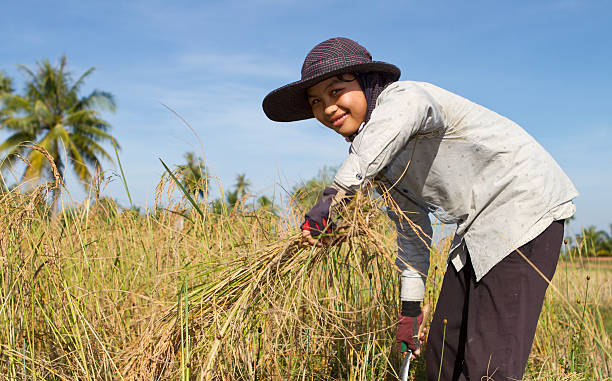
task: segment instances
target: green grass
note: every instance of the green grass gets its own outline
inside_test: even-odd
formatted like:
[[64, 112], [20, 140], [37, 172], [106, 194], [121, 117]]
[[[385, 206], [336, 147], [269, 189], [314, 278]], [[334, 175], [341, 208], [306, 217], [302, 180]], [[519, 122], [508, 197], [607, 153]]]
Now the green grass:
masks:
[[598, 320], [603, 323], [606, 332], [608, 337], [612, 336], [612, 306], [607, 306], [599, 307], [599, 313], [601, 314], [601, 318]]

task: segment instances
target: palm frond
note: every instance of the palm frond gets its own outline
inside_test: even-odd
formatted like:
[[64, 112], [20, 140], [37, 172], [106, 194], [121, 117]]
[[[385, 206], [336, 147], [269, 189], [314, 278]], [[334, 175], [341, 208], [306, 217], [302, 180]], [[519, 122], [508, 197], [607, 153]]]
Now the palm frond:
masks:
[[40, 100], [36, 100], [34, 107], [34, 113], [36, 117], [40, 120], [45, 120], [49, 118], [51, 113], [49, 109], [45, 103]]
[[1, 122], [4, 129], [15, 131], [20, 131], [27, 132], [33, 136], [37, 135], [37, 127], [36, 129], [37, 122], [35, 117], [31, 115], [27, 115], [22, 117], [9, 117]]
[[19, 131], [14, 134], [8, 137], [0, 146], [0, 152], [8, 150], [13, 150], [17, 146], [25, 144], [33, 141], [35, 137], [25, 131]]
[[81, 102], [84, 107], [91, 108], [98, 108], [102, 110], [107, 110], [113, 112], [116, 110], [116, 103], [114, 97], [111, 93], [103, 91], [98, 90], [94, 90], [90, 95], [82, 99]]
[[68, 110], [64, 118], [65, 124], [75, 126], [81, 124], [89, 124], [91, 120], [96, 118], [97, 113], [96, 110], [88, 109], [79, 109], [73, 108], [75, 109]]
[[88, 119], [86, 122], [81, 122], [76, 124], [72, 124], [74, 133], [75, 134], [86, 136], [96, 141], [102, 142], [103, 141], [108, 141], [112, 142], [114, 139], [110, 134], [106, 132], [109, 126], [101, 123], [93, 123], [98, 121], [103, 122], [105, 121]]
[[[74, 83], [68, 90], [69, 93], [78, 93], [84, 83], [85, 78], [89, 76], [95, 69], [95, 67], [90, 67], [92, 68], [87, 69]], [[65, 55], [63, 58], [65, 59]]]
[[[87, 153], [85, 154], [95, 159], [95, 162], [99, 162], [99, 156], [113, 163], [113, 160], [109, 153], [106, 152], [102, 146], [92, 139], [88, 137], [81, 135], [69, 134], [70, 139], [81, 153], [82, 154]], [[94, 161], [92, 158], [92, 165]]]
[[32, 105], [30, 100], [18, 95], [14, 94], [5, 94], [2, 99], [4, 105], [3, 109], [3, 113], [16, 113], [22, 111], [26, 111], [32, 109]]
[[78, 176], [80, 180], [87, 181], [92, 177], [79, 150], [72, 139], [71, 139], [69, 134], [66, 130], [63, 125], [58, 125], [54, 127], [57, 131], [57, 135], [67, 149], [68, 160], [72, 163], [74, 171]]

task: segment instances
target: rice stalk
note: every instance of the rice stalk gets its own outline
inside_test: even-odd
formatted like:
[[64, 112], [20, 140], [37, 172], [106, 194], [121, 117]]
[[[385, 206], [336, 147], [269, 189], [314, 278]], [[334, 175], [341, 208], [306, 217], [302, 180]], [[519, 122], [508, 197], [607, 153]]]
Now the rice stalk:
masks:
[[[320, 363], [333, 362], [333, 355], [322, 353], [313, 344], [324, 342], [328, 346], [344, 340], [352, 357], [363, 363], [363, 359], [355, 354], [364, 351], [370, 356], [378, 341], [389, 338], [380, 334], [394, 324], [391, 315], [387, 314], [388, 308], [381, 309], [374, 314], [386, 314], [387, 325], [373, 332], [363, 320], [372, 321], [373, 310], [381, 305], [396, 304], [393, 296], [397, 291], [394, 284], [388, 284], [389, 293], [381, 292], [385, 278], [381, 275], [395, 272], [388, 262], [391, 257], [383, 242], [384, 237], [381, 233], [389, 227], [382, 220], [381, 207], [361, 192], [344, 210], [344, 233], [326, 234], [321, 239], [330, 241], [328, 245], [316, 246], [305, 245], [300, 235], [294, 233], [252, 252], [226, 254], [230, 260], [219, 263], [206, 263], [187, 270], [193, 280], [189, 292], [189, 329], [193, 338], [192, 359], [198, 359], [198, 374], [205, 379], [221, 378], [220, 368], [252, 376], [256, 371], [251, 357], [230, 348], [243, 346], [238, 340], [257, 326], [259, 335], [266, 335], [265, 346], [276, 350], [285, 345], [305, 346], [314, 355], [320, 355]], [[137, 355], [130, 358], [123, 373], [132, 377], [166, 377], [173, 367], [172, 363], [180, 346], [180, 336], [184, 333], [176, 319], [178, 306], [167, 313], [165, 318], [146, 335], [148, 343], [139, 342]], [[370, 306], [359, 305], [359, 288], [352, 285], [365, 282], [375, 287], [368, 289]], [[266, 366], [257, 361], [261, 371], [267, 368], [290, 373], [296, 365], [289, 363]], [[320, 287], [322, 282], [327, 284], [328, 295], [321, 295]], [[264, 333], [262, 320], [273, 317], [274, 324], [268, 323]], [[295, 342], [296, 330], [300, 339], [308, 337], [311, 343]], [[254, 357], [261, 356], [261, 338], [260, 347]]]

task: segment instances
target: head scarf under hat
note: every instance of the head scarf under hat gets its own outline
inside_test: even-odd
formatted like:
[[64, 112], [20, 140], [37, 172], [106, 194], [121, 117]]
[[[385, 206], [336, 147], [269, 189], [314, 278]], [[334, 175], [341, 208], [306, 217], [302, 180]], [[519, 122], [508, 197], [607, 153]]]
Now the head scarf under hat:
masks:
[[357, 78], [367, 101], [367, 110], [364, 123], [368, 122], [375, 107], [377, 98], [380, 94], [387, 86], [395, 81], [381, 73], [377, 72], [360, 73]]
[[[377, 72], [370, 72], [366, 73], [361, 73], [356, 77], [365, 96], [367, 104], [367, 111], [364, 120], [364, 124], [368, 122], [375, 107], [377, 98], [386, 87], [394, 81], [384, 74]], [[346, 138], [347, 141], [352, 142], [361, 130], [358, 130], [350, 136]]]
[[367, 120], [368, 120], [378, 95], [386, 85], [398, 79], [401, 71], [394, 65], [379, 61], [373, 61], [370, 53], [362, 46], [350, 39], [338, 37], [327, 40], [314, 47], [305, 58], [302, 68], [302, 76], [301, 80], [286, 85], [271, 92], [264, 98], [262, 106], [269, 119], [276, 121], [296, 121], [314, 117], [310, 106], [307, 101], [306, 90], [310, 87], [324, 80], [341, 74], [350, 73], [358, 75], [365, 74], [359, 81], [366, 96], [368, 107]]

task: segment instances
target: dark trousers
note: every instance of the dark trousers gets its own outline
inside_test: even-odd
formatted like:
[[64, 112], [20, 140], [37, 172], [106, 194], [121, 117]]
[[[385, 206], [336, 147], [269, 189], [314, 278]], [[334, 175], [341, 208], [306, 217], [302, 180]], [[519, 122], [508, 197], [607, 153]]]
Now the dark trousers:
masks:
[[[476, 282], [472, 265], [468, 258], [468, 262], [458, 273], [450, 263], [444, 277], [441, 291], [430, 328], [426, 349], [426, 368], [429, 381], [437, 381], [440, 370], [440, 380], [504, 381], [521, 379], [528, 359], [548, 283], [542, 277], [516, 250], [492, 268], [480, 281]], [[563, 221], [555, 221], [537, 237], [518, 249], [550, 280], [554, 276], [563, 236]]]

